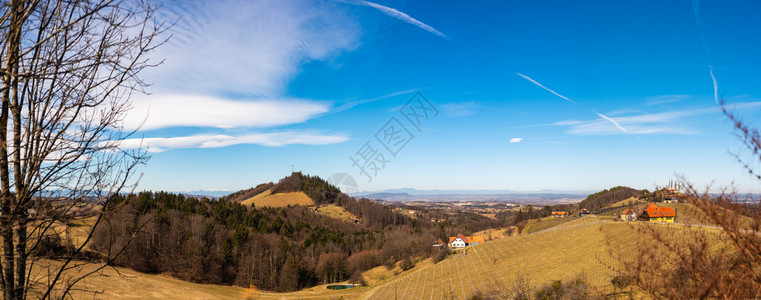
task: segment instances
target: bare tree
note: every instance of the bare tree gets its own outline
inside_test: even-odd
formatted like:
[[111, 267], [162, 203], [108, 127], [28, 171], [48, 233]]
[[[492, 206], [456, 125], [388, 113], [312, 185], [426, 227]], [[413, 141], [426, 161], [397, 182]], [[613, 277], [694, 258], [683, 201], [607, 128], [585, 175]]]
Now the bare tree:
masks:
[[[619, 273], [621, 277], [652, 298], [684, 299], [711, 298], [736, 299], [757, 299], [761, 296], [761, 203], [750, 195], [742, 196], [732, 187], [724, 189], [719, 193], [712, 193], [710, 186], [700, 190], [683, 177], [680, 180], [680, 191], [685, 200], [696, 207], [696, 211], [712, 226], [661, 226], [656, 224], [630, 225], [636, 234], [623, 244], [633, 244], [633, 250], [618, 249], [612, 253], [620, 263]], [[738, 137], [745, 148], [746, 154], [737, 153], [733, 154], [751, 176], [761, 180], [760, 172], [753, 167], [761, 160], [761, 139], [758, 130], [739, 118], [721, 101], [720, 107], [727, 118], [732, 122]]]
[[[98, 214], [93, 229], [107, 210], [109, 199], [134, 182], [135, 167], [147, 160], [144, 150], [122, 150], [119, 143], [131, 133], [122, 127], [121, 122], [129, 109], [131, 93], [142, 92], [146, 84], [137, 76], [143, 69], [157, 65], [147, 59], [146, 54], [164, 41], [157, 39], [165, 26], [155, 19], [156, 7], [146, 2], [110, 0], [5, 0], [0, 3], [0, 38], [2, 42], [0, 74], [2, 78], [0, 118], [0, 199], [2, 247], [0, 280], [5, 300], [27, 298], [31, 289], [42, 298], [52, 298], [56, 285], [61, 296], [69, 293], [77, 282], [94, 271], [63, 279], [77, 263], [73, 258], [82, 253], [92, 234], [92, 230], [68, 257], [41, 278], [35, 270], [37, 258], [30, 256], [45, 235], [51, 234], [54, 224], [66, 223], [90, 209]], [[106, 253], [106, 264], [119, 253]], [[96, 202], [102, 208], [92, 210]]]

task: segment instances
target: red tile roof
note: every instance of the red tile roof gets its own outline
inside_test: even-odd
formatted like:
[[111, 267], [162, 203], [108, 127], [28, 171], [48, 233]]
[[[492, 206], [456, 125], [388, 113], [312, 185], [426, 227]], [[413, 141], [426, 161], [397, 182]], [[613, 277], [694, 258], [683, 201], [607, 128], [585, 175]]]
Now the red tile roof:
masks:
[[649, 204], [646, 206], [644, 211], [647, 215], [647, 216], [652, 218], [657, 217], [675, 217], [676, 213], [674, 209], [670, 207], [659, 207], [651, 203], [647, 203]]

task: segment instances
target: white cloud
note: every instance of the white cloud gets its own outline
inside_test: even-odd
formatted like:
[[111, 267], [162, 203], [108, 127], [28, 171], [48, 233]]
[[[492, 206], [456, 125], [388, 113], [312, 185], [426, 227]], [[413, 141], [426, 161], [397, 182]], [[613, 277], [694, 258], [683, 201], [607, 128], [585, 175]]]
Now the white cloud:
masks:
[[251, 101], [239, 100], [230, 100], [222, 98], [190, 95], [167, 94], [169, 95], [154, 95], [147, 97], [134, 98], [132, 111], [127, 116], [124, 121], [125, 127], [131, 130], [135, 129], [145, 120], [141, 130], [148, 130], [171, 127], [210, 127], [223, 128], [246, 127], [267, 127], [291, 124], [304, 122], [320, 114], [327, 112], [330, 108], [329, 104], [323, 102], [309, 101], [296, 99], [256, 100]]
[[440, 105], [440, 106], [446, 114], [452, 117], [461, 117], [466, 116], [473, 115], [478, 108], [481, 108], [477, 103], [473, 101], [468, 101], [470, 102], [450, 103], [444, 104]]
[[[155, 94], [133, 97], [132, 110], [123, 121], [125, 129], [134, 130], [143, 123], [141, 130], [145, 131], [166, 128], [192, 127], [203, 128], [223, 128], [220, 135], [200, 135], [186, 136], [188, 131], [164, 131], [165, 137], [153, 137], [144, 140], [153, 152], [176, 148], [205, 147], [221, 147], [238, 144], [256, 144], [266, 146], [279, 146], [291, 144], [321, 145], [348, 141], [346, 136], [272, 131], [268, 133], [240, 134], [254, 128], [275, 127], [305, 122], [328, 112], [332, 104], [328, 102], [294, 98], [287, 95], [288, 83], [300, 72], [302, 65], [312, 61], [329, 60], [358, 46], [362, 30], [355, 18], [333, 3], [307, 0], [250, 1], [240, 0], [222, 0], [218, 1], [178, 1], [165, 3], [161, 10], [162, 18], [175, 25], [166, 33], [172, 35], [167, 43], [150, 54], [153, 58], [166, 60], [160, 67], [147, 70], [143, 75], [147, 82], [153, 83], [149, 90]], [[140, 139], [122, 141], [123, 146], [134, 147], [139, 146]]]
[[522, 141], [524, 139], [522, 138], [513, 138], [508, 142], [513, 143], [518, 143]]
[[341, 135], [327, 135], [305, 132], [279, 132], [275, 133], [265, 133], [247, 134], [235, 136], [231, 135], [198, 135], [179, 137], [161, 138], [163, 137], [138, 139], [140, 138], [122, 140], [120, 146], [127, 149], [143, 147], [147, 147], [149, 152], [160, 152], [177, 148], [214, 148], [223, 147], [241, 144], [255, 144], [265, 146], [276, 147], [294, 144], [313, 145], [326, 145], [340, 143], [350, 140], [347, 136]]
[[646, 106], [650, 106], [671, 103], [678, 102], [692, 97], [689, 95], [660, 95], [662, 96], [658, 96], [647, 98], [644, 105]]
[[157, 84], [152, 90], [182, 91], [186, 93], [223, 94], [233, 93], [274, 97], [282, 95], [289, 82], [299, 71], [302, 64], [310, 61], [328, 59], [358, 46], [361, 29], [354, 19], [347, 16], [334, 5], [325, 2], [301, 0], [256, 1], [234, 0], [216, 1], [178, 1], [166, 3], [162, 10], [167, 20], [179, 20], [171, 30], [171, 38], [167, 44], [158, 48], [153, 57], [165, 59], [164, 65], [150, 70], [147, 78]]

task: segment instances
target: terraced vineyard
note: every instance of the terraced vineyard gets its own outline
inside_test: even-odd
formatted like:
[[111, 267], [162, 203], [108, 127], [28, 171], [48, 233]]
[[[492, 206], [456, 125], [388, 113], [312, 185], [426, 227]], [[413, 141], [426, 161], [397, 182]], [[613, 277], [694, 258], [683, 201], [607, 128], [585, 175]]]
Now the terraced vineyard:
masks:
[[478, 291], [499, 293], [506, 295], [513, 286], [518, 275], [527, 276], [533, 285], [538, 286], [553, 280], [571, 280], [581, 276], [595, 287], [606, 288], [614, 274], [611, 268], [615, 262], [610, 256], [605, 239], [612, 236], [626, 236], [634, 229], [622, 223], [601, 221], [594, 217], [585, 217], [533, 234], [492, 241], [467, 248], [467, 255], [459, 253], [437, 264], [424, 267], [396, 278], [381, 285], [366, 295], [364, 299], [409, 299], [468, 298]]

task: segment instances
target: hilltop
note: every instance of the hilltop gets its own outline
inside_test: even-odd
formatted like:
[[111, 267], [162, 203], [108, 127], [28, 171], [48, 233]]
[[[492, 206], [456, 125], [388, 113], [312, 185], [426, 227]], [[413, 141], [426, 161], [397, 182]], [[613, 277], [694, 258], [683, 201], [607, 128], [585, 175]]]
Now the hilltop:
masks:
[[579, 207], [592, 211], [594, 211], [624, 200], [642, 195], [643, 191], [623, 186], [619, 186], [608, 189], [589, 195], [584, 200], [579, 203]]
[[271, 182], [267, 183], [263, 183], [251, 188], [239, 191], [220, 198], [221, 199], [242, 204], [247, 206], [262, 207], [283, 207], [291, 205], [296, 206], [309, 206], [317, 204], [334, 203], [341, 194], [340, 190], [326, 181], [316, 176], [305, 175], [300, 172], [293, 172], [291, 175], [281, 179], [276, 184]]
[[[461, 233], [468, 233], [500, 226], [500, 221], [469, 212], [450, 212], [443, 216], [439, 212], [416, 208], [414, 213], [367, 199], [357, 199], [340, 192], [338, 188], [318, 177], [296, 172], [275, 182], [265, 183], [215, 199], [190, 197], [166, 192], [145, 192], [115, 196], [108, 205], [109, 214], [104, 215], [100, 226], [96, 227], [87, 251], [93, 259], [105, 261], [107, 253], [122, 253], [110, 261], [111, 266], [123, 267], [148, 274], [161, 274], [195, 283], [247, 287], [253, 283], [258, 289], [274, 292], [287, 292], [306, 289], [328, 282], [345, 281], [362, 282], [361, 273], [379, 266], [405, 263], [405, 269], [414, 266], [413, 260], [437, 255], [430, 243]], [[62, 254], [78, 240], [77, 234], [93, 224], [83, 220], [78, 230], [72, 232], [72, 240], [68, 235], [50, 241], [41, 252], [52, 258]], [[432, 219], [447, 220], [443, 222], [428, 222]]]

